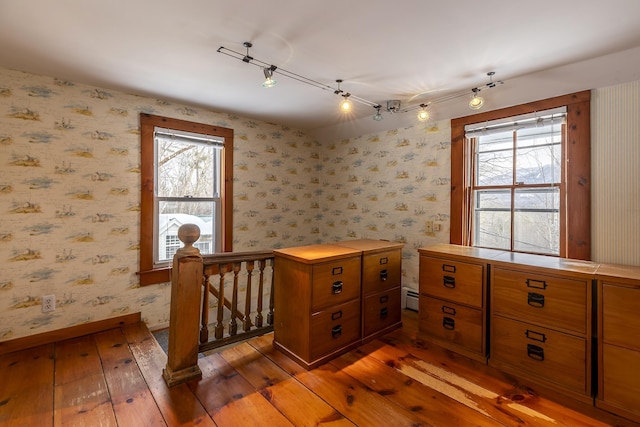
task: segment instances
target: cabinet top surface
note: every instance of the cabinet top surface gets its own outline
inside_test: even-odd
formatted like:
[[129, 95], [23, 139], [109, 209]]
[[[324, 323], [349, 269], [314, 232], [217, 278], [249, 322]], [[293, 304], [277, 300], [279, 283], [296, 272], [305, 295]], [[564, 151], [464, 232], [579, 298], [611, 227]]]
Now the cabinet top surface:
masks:
[[361, 250], [330, 244], [315, 244], [317, 245], [312, 245], [278, 249], [273, 251], [275, 256], [281, 256], [305, 263], [313, 263], [326, 261], [353, 256], [360, 256], [362, 252]]
[[640, 266], [636, 266], [613, 264], [601, 264], [598, 268], [596, 272], [597, 278], [601, 280], [614, 279], [627, 279], [635, 281], [640, 285]]
[[352, 248], [361, 250], [365, 252], [365, 253], [370, 251], [374, 252], [377, 251], [399, 249], [403, 248], [405, 244], [382, 240], [368, 239], [361, 239], [357, 240], [351, 240], [332, 243], [335, 245]]
[[418, 250], [420, 254], [429, 255], [435, 255], [458, 256], [482, 259], [492, 259], [504, 253], [504, 251], [499, 250], [458, 245], [450, 244], [435, 244], [427, 247], [419, 248]]
[[511, 264], [523, 265], [529, 267], [537, 267], [552, 270], [575, 273], [580, 273], [592, 275], [597, 271], [598, 264], [593, 262], [542, 255], [519, 253], [509, 252], [505, 252], [494, 258], [492, 262], [495, 266], [497, 264], [508, 267]]

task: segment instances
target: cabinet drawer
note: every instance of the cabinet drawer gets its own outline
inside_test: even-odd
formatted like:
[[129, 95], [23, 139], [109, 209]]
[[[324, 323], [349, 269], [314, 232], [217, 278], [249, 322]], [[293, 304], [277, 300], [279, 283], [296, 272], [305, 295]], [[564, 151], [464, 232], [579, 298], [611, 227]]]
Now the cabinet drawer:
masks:
[[364, 255], [362, 260], [363, 264], [362, 271], [363, 275], [362, 279], [363, 293], [368, 294], [368, 293], [377, 292], [400, 286], [401, 282], [401, 256], [402, 254], [400, 250], [391, 251], [369, 254]]
[[569, 279], [524, 272], [496, 267], [492, 270], [492, 305], [494, 313], [545, 326], [556, 329], [561, 329], [586, 334], [588, 318], [587, 313], [587, 298], [590, 288], [586, 280]]
[[325, 308], [334, 306], [355, 298], [358, 298], [360, 294], [361, 258], [357, 257], [344, 259], [326, 263], [313, 265], [312, 278], [311, 307], [313, 312], [321, 310]]
[[310, 357], [311, 361], [332, 352], [360, 339], [360, 301], [356, 300], [348, 303], [339, 305], [312, 315], [309, 334], [310, 344]]
[[389, 326], [399, 323], [401, 320], [401, 291], [400, 286], [396, 288], [371, 295], [364, 298], [363, 311], [363, 337], [366, 337]]
[[517, 369], [526, 372], [533, 377], [557, 384], [565, 388], [581, 393], [587, 392], [587, 344], [585, 339], [529, 324], [494, 316], [491, 320], [491, 359], [508, 364]]
[[483, 318], [481, 310], [458, 305], [450, 302], [437, 299], [422, 295], [419, 296], [419, 324], [420, 332], [433, 337], [460, 345], [475, 352], [483, 353]]
[[480, 264], [474, 264], [456, 261], [452, 261], [424, 256], [420, 256], [419, 276], [420, 292], [421, 293], [480, 308], [484, 306], [483, 302], [484, 265]]
[[640, 351], [640, 313], [637, 308], [640, 307], [640, 289], [627, 287], [604, 283], [602, 287], [602, 338], [604, 343], [616, 344], [635, 349]]
[[640, 370], [636, 368], [640, 365], [640, 352], [630, 350], [605, 344], [602, 350], [602, 375], [603, 383], [601, 386], [601, 399], [608, 403], [627, 410], [640, 416]]

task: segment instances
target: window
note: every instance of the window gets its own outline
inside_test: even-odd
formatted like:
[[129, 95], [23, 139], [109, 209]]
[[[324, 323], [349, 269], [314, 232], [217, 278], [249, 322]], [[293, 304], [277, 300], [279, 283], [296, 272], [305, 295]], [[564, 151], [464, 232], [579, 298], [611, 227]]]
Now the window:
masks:
[[512, 117], [505, 121], [488, 122], [480, 125], [474, 124], [465, 126], [467, 139], [472, 151], [469, 167], [473, 173], [470, 181], [473, 212], [471, 216], [472, 244], [476, 246], [514, 251], [559, 255], [560, 237], [560, 191], [562, 187], [561, 156], [564, 139], [564, 121], [566, 108], [542, 112], [532, 115]]
[[[202, 254], [208, 254], [212, 248], [216, 252], [220, 252], [219, 225], [221, 200], [220, 195], [220, 152], [224, 147], [224, 139], [207, 135], [182, 132], [163, 128], [155, 127], [154, 134], [155, 158], [155, 178], [156, 186], [154, 212], [154, 235], [158, 235], [158, 244], [154, 249], [154, 265], [171, 262], [175, 251], [182, 245], [177, 236], [179, 227], [187, 223], [195, 224], [200, 228], [199, 249], [208, 249]], [[163, 249], [162, 242], [167, 242]]]
[[[542, 253], [577, 259], [590, 259], [590, 91], [572, 94], [452, 120], [451, 197], [451, 243], [494, 248], [527, 253]], [[547, 112], [540, 127], [531, 122], [514, 126], [514, 118], [527, 122], [526, 117], [538, 119]]]
[[195, 223], [200, 229], [201, 236], [194, 246], [204, 253], [231, 251], [233, 130], [214, 126], [145, 114], [141, 114], [141, 199], [140, 278], [141, 285], [166, 282], [170, 280], [171, 261], [176, 250], [182, 246], [177, 235], [178, 228], [185, 223]]

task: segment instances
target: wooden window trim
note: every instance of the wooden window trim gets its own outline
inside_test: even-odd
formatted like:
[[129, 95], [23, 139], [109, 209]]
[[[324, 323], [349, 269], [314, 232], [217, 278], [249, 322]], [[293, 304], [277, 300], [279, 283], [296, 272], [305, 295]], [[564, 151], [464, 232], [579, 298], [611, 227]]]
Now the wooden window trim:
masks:
[[561, 221], [567, 227], [561, 229], [560, 256], [573, 259], [590, 260], [591, 254], [591, 211], [590, 116], [590, 106], [591, 90], [579, 92], [455, 119], [451, 120], [451, 163], [450, 240], [452, 244], [469, 245], [469, 237], [465, 232], [468, 221], [468, 202], [469, 198], [466, 174], [467, 167], [465, 153], [465, 125], [510, 117], [565, 106], [567, 107], [567, 133], [563, 160], [565, 169], [565, 191], [566, 197], [562, 199], [564, 217]]
[[141, 144], [141, 194], [140, 217], [140, 269], [138, 273], [141, 286], [169, 282], [171, 278], [171, 266], [154, 267], [153, 259], [154, 237], [153, 223], [154, 219], [154, 128], [159, 127], [197, 133], [220, 136], [224, 137], [224, 148], [222, 156], [221, 174], [224, 178], [221, 186], [222, 218], [221, 230], [222, 236], [222, 252], [232, 252], [233, 184], [233, 141], [234, 133], [233, 129], [141, 113], [140, 118]]

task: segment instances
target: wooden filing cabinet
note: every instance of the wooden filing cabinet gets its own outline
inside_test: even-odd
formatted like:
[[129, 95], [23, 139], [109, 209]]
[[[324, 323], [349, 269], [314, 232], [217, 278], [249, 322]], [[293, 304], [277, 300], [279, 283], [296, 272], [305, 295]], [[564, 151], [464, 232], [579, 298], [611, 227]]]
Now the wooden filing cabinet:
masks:
[[499, 255], [503, 251], [453, 245], [441, 244], [418, 249], [420, 255], [419, 266], [419, 329], [420, 335], [444, 347], [485, 363], [487, 359], [487, 333], [486, 329], [487, 307], [487, 260]]
[[596, 400], [596, 406], [640, 422], [640, 267], [603, 264], [597, 269], [598, 327], [598, 392]]
[[586, 402], [592, 403], [592, 308], [593, 276], [598, 264], [546, 256], [514, 253], [506, 253], [492, 260], [490, 274], [490, 364], [504, 371]]
[[360, 250], [362, 254], [362, 270], [361, 274], [362, 280], [362, 341], [368, 341], [392, 330], [402, 326], [401, 315], [401, 300], [402, 252], [403, 244], [380, 240], [365, 239], [334, 243], [338, 245]]
[[312, 369], [336, 356], [353, 348], [361, 343], [361, 251], [343, 246], [321, 244], [274, 250], [275, 263], [274, 272], [274, 347], [283, 352], [307, 369]]

